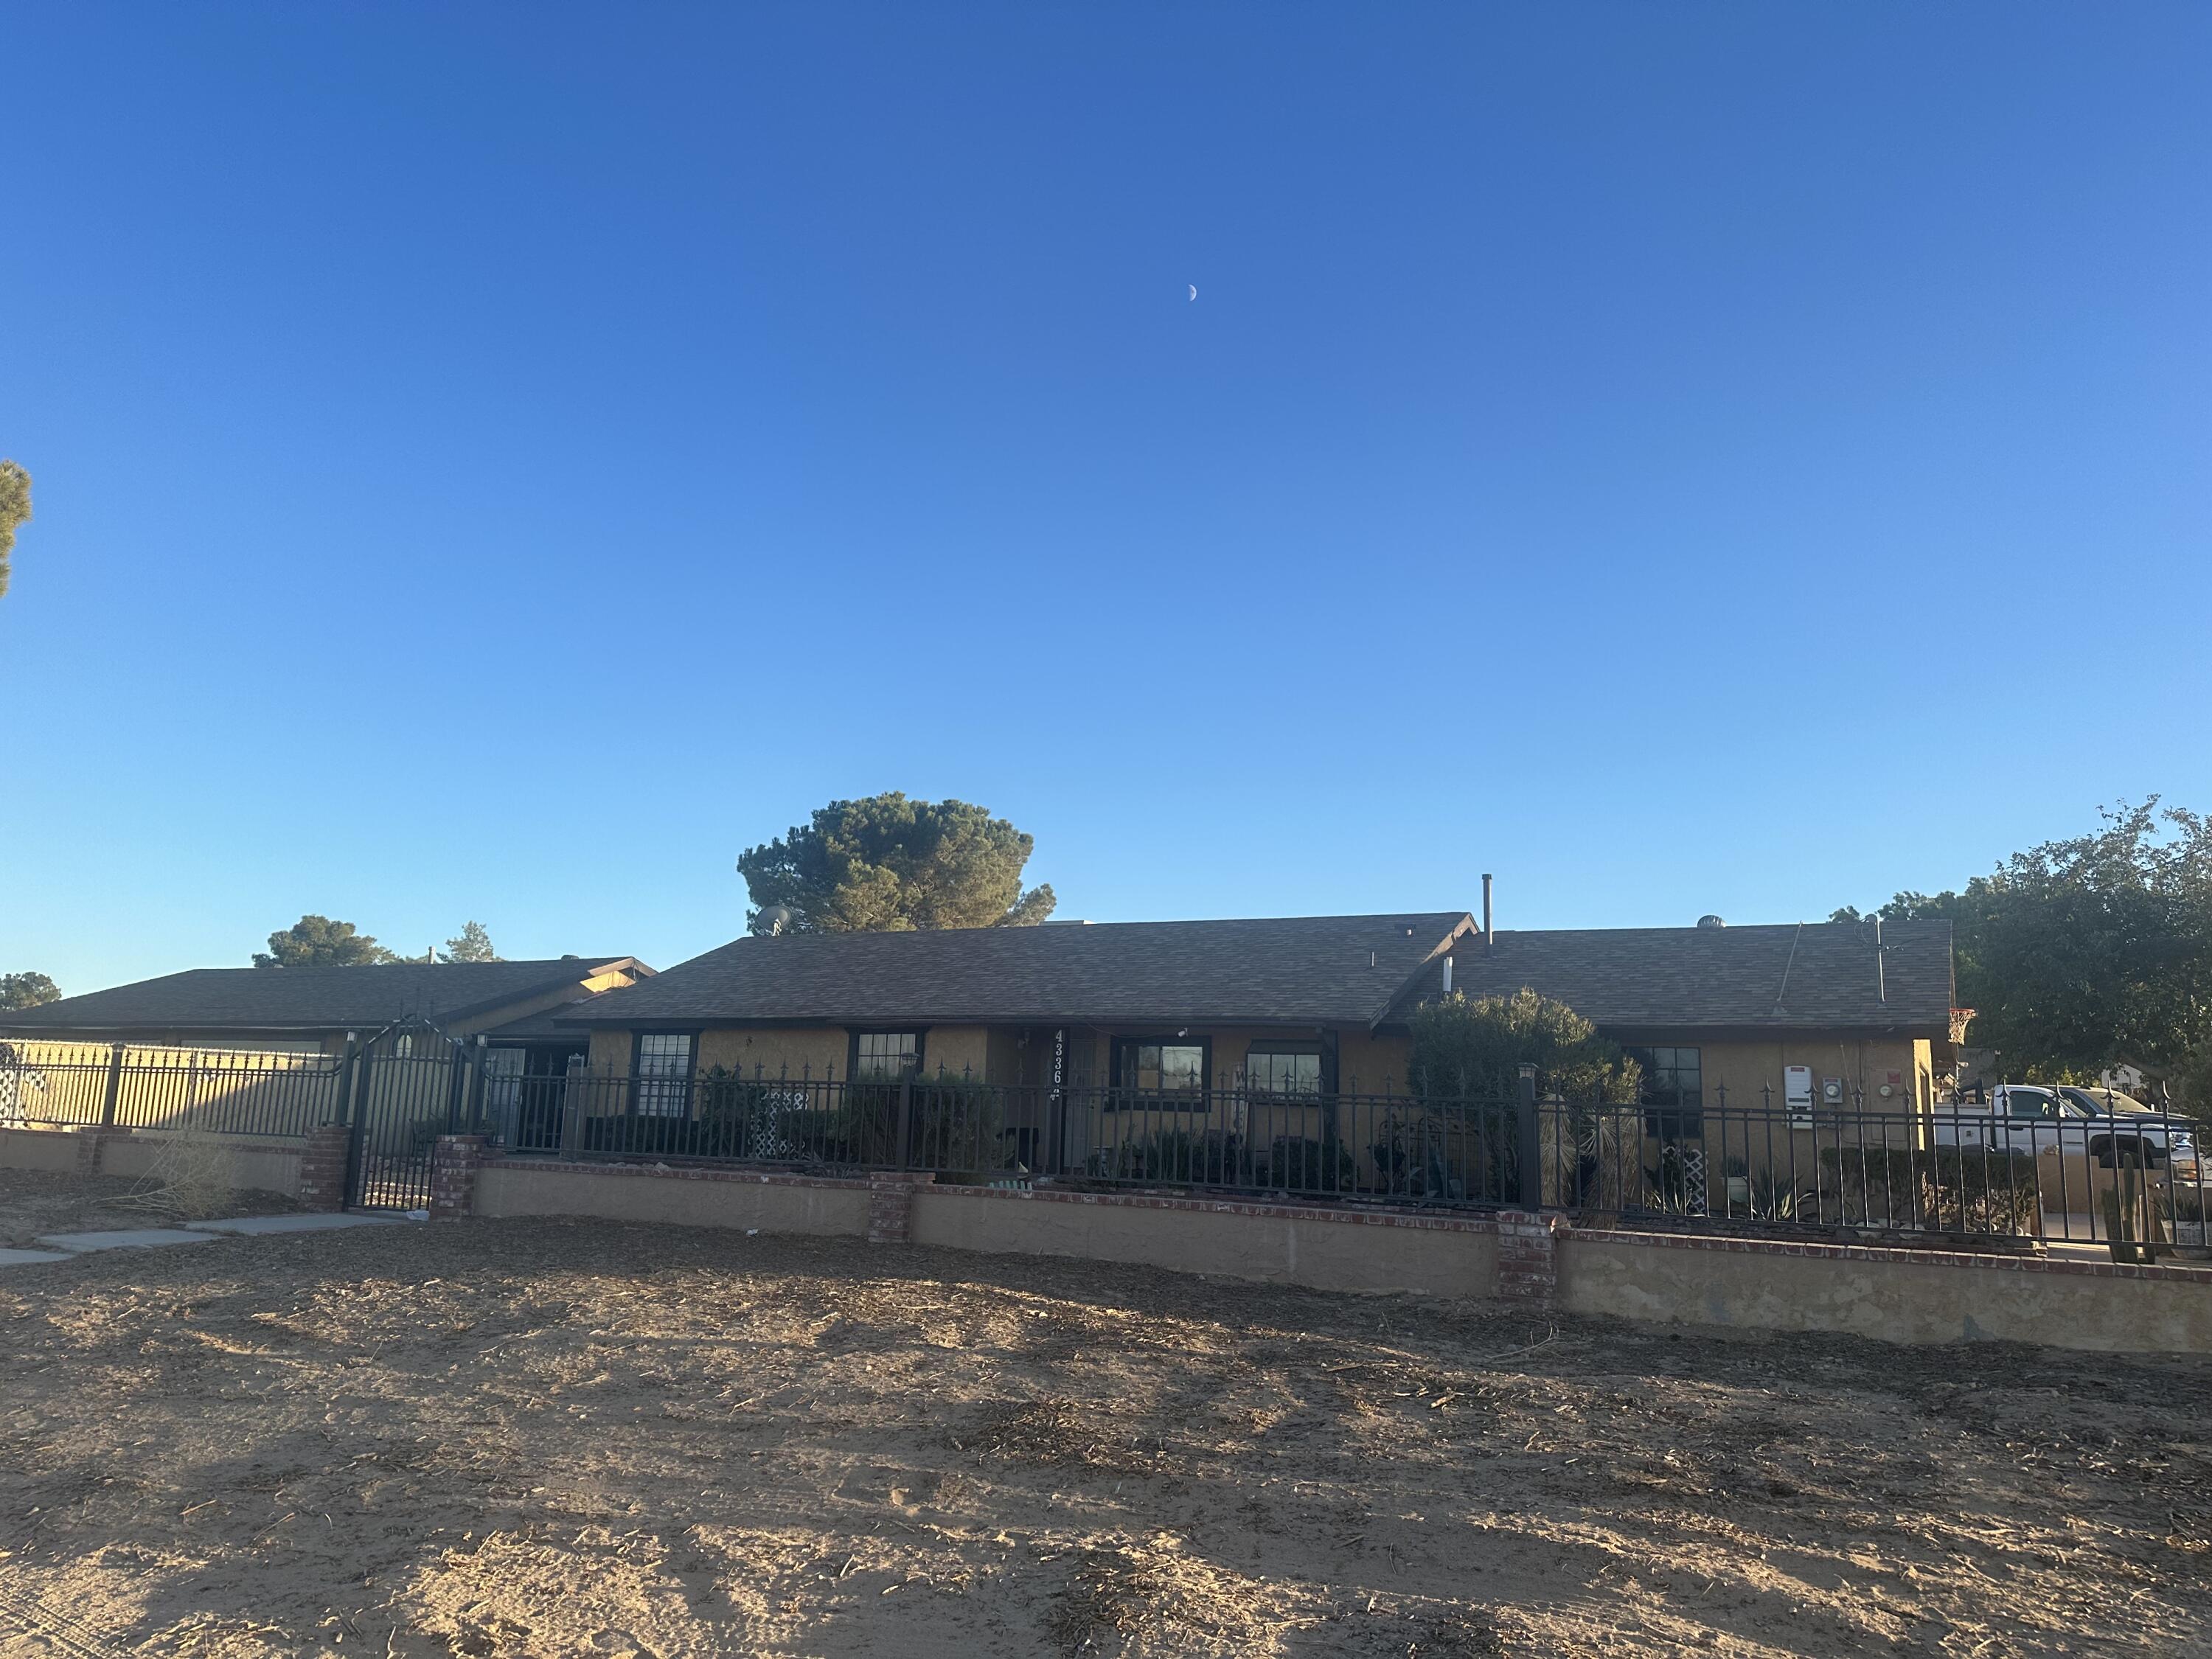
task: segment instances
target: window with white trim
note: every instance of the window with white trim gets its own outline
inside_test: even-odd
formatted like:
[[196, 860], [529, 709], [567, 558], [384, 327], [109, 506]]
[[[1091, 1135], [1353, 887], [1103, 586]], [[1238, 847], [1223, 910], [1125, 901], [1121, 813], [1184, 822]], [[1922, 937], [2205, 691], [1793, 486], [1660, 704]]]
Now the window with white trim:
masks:
[[687, 1116], [696, 1037], [689, 1033], [641, 1033], [637, 1037], [634, 1066], [635, 1086], [634, 1111], [640, 1115]]
[[854, 1033], [850, 1073], [854, 1080], [892, 1080], [919, 1068], [921, 1047], [919, 1033], [912, 1031], [896, 1032], [866, 1031]]
[[1247, 1090], [1253, 1094], [1291, 1097], [1314, 1097], [1322, 1091], [1322, 1057], [1318, 1045], [1281, 1046], [1255, 1042], [1248, 1054], [1245, 1069]]

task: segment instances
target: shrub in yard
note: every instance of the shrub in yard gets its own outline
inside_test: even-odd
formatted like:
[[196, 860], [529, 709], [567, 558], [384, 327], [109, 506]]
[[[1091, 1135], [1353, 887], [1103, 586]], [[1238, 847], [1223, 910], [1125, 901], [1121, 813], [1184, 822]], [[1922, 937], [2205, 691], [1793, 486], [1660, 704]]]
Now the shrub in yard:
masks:
[[659, 1157], [687, 1157], [699, 1155], [702, 1125], [692, 1119], [678, 1116], [611, 1115], [586, 1117], [582, 1123], [582, 1150], [588, 1152]]
[[[835, 1103], [828, 1106], [809, 1105], [787, 1112], [782, 1118], [785, 1137], [796, 1149], [793, 1155], [833, 1164], [885, 1166], [897, 1163], [898, 1087], [894, 1084], [848, 1085], [829, 1097]], [[819, 1092], [809, 1092], [808, 1100], [823, 1098]]]
[[1355, 1160], [1340, 1142], [1326, 1143], [1313, 1138], [1285, 1136], [1274, 1138], [1264, 1164], [1259, 1171], [1261, 1184], [1273, 1190], [1310, 1192], [1336, 1192], [1352, 1189], [1356, 1172]]
[[698, 1126], [694, 1143], [701, 1155], [738, 1158], [780, 1159], [805, 1157], [809, 1150], [797, 1126], [806, 1112], [808, 1097], [804, 1090], [782, 1083], [746, 1079], [740, 1073], [718, 1066], [702, 1074], [694, 1090], [694, 1109]]
[[232, 1194], [230, 1153], [218, 1140], [200, 1132], [190, 1130], [161, 1134], [159, 1149], [143, 1180], [153, 1184], [133, 1194], [125, 1203], [176, 1219], [192, 1220], [219, 1214], [228, 1206]]
[[1948, 1147], [1935, 1149], [1933, 1159], [1938, 1203], [1935, 1225], [1942, 1230], [2030, 1236], [2039, 1230], [2040, 1198], [2037, 1158], [2029, 1152], [2009, 1151], [2001, 1153], [1986, 1149]]
[[1100, 1174], [1123, 1180], [1218, 1185], [1245, 1185], [1247, 1174], [1240, 1139], [1225, 1131], [1165, 1128], [1103, 1152], [1095, 1165]]
[[[916, 1079], [911, 1086], [908, 1109], [912, 1142], [908, 1156], [919, 1167], [960, 1171], [1000, 1169], [1006, 1162], [1003, 1103], [999, 1090], [968, 1079], [940, 1074], [935, 1079]], [[895, 1124], [896, 1108], [895, 1098], [891, 1107]]]
[[2203, 1227], [2206, 1222], [2208, 1206], [2207, 1195], [2203, 1187], [2177, 1183], [2160, 1189], [2155, 1196], [2159, 1212], [2166, 1221]]
[[1707, 1206], [1704, 1187], [1681, 1146], [1670, 1142], [1659, 1145], [1656, 1164], [1646, 1170], [1650, 1206], [1657, 1211], [1675, 1215], [1703, 1214]]
[[1983, 1148], [1938, 1147], [1823, 1147], [1818, 1156], [1822, 1194], [1832, 1196], [1835, 1217], [1848, 1224], [1954, 1231], [2033, 1234], [2040, 1218], [2037, 1160], [2027, 1152]]
[[1502, 1197], [1506, 1169], [1501, 1160], [1510, 1156], [1516, 1129], [1507, 1112], [1481, 1105], [1437, 1103], [1408, 1116], [1393, 1114], [1370, 1147], [1382, 1192], [1395, 1197], [1462, 1199], [1468, 1195], [1468, 1170], [1475, 1170], [1475, 1197]]

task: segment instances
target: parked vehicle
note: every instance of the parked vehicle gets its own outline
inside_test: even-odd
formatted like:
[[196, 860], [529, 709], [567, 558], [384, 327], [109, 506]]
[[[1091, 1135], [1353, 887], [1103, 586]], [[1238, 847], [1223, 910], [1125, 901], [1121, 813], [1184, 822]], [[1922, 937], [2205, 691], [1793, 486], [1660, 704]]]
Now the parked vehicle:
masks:
[[2190, 1124], [2157, 1113], [2124, 1096], [2066, 1086], [2002, 1085], [1992, 1090], [1987, 1104], [1963, 1103], [1937, 1109], [1934, 1135], [1938, 1145], [1984, 1146], [2041, 1155], [2080, 1154], [2093, 1159], [2101, 1167], [2175, 1168], [2184, 1175], [2196, 1172], [2197, 1152]]
[[2194, 1178], [2197, 1172], [2196, 1133], [2201, 1126], [2117, 1090], [2100, 1086], [2081, 1087], [2063, 1085], [2059, 1091], [2063, 1097], [2093, 1114], [2112, 1118], [2116, 1133], [2148, 1121], [2168, 1133], [2168, 1162], [2178, 1172]]
[[2056, 1156], [2084, 1155], [2101, 1167], [2170, 1168], [2186, 1176], [2195, 1176], [2198, 1158], [2190, 1124], [2153, 1111], [2124, 1095], [2066, 1086], [2001, 1085], [1991, 1090], [1988, 1103], [1946, 1104], [1936, 1109], [1933, 1127], [1938, 1146], [1979, 1146]]

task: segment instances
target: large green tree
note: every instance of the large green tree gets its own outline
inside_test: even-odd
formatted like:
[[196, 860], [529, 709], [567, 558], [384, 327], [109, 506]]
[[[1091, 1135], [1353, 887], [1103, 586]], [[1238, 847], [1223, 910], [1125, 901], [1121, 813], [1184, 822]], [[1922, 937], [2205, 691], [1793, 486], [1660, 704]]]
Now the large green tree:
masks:
[[304, 915], [292, 927], [269, 935], [269, 951], [254, 953], [253, 964], [261, 968], [316, 967], [383, 964], [398, 960], [392, 952], [380, 945], [373, 937], [359, 933], [353, 924], [313, 914]]
[[0, 1010], [18, 1010], [35, 1007], [60, 1000], [62, 994], [54, 981], [45, 974], [33, 971], [0, 975]]
[[32, 519], [31, 478], [27, 471], [12, 459], [0, 459], [0, 597], [7, 592], [10, 576], [10, 559], [17, 528]]
[[1036, 924], [1050, 915], [1055, 901], [1048, 884], [1022, 890], [1023, 871], [1033, 850], [1033, 839], [981, 806], [951, 799], [933, 803], [894, 792], [864, 799], [833, 801], [779, 840], [746, 850], [736, 862], [752, 900], [748, 925], [757, 933], [769, 930], [762, 915], [773, 906], [787, 907], [793, 915], [787, 931], [820, 933], [956, 928]]
[[1518, 1089], [1518, 1068], [1523, 1062], [1536, 1066], [1539, 1092], [1582, 1102], [1633, 1103], [1638, 1097], [1641, 1069], [1572, 1007], [1525, 987], [1509, 996], [1468, 997], [1460, 993], [1421, 1006], [1413, 1015], [1408, 1083], [1417, 1095], [1510, 1098]]
[[486, 929], [480, 922], [471, 920], [465, 922], [460, 934], [446, 941], [444, 960], [450, 963], [485, 963], [501, 961]]
[[[2155, 799], [2106, 811], [2099, 830], [2019, 852], [1958, 892], [1901, 893], [1875, 913], [1888, 919], [1944, 918], [1954, 923], [1960, 1002], [1978, 1011], [1968, 1036], [1974, 1047], [2001, 1049], [2014, 1076], [2081, 1077], [2122, 1061], [2149, 1064], [2174, 1074], [2212, 1078], [2212, 818], [2183, 809], [2160, 809]], [[1862, 913], [1847, 907], [1832, 919], [1856, 920]]]

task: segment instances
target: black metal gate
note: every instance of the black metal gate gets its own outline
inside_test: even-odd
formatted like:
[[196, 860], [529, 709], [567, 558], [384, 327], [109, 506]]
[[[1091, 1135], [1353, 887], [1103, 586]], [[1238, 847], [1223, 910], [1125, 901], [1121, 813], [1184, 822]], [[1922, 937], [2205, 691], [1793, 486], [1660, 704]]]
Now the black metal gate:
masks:
[[433, 1157], [438, 1137], [454, 1131], [464, 1113], [468, 1079], [467, 1049], [429, 1033], [419, 1033], [404, 1045], [413, 1052], [379, 1053], [372, 1047], [361, 1051], [354, 1079], [346, 1202], [352, 1207], [404, 1211], [428, 1210], [431, 1199]]

